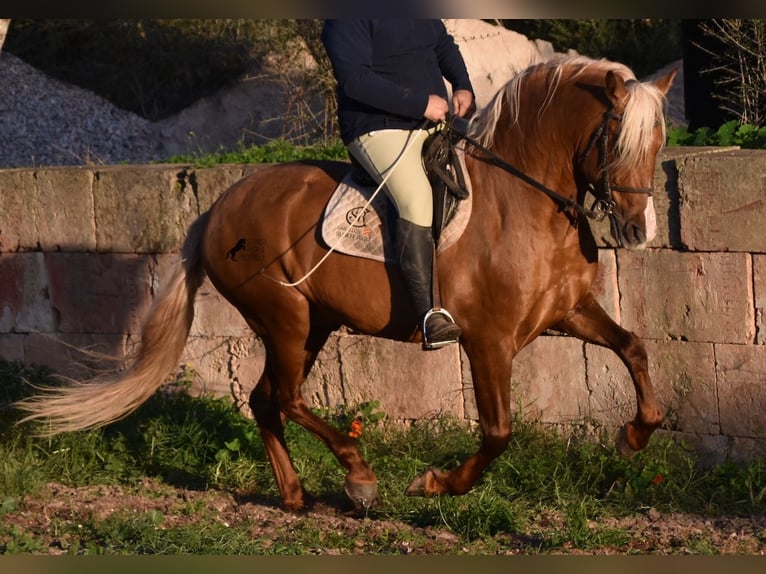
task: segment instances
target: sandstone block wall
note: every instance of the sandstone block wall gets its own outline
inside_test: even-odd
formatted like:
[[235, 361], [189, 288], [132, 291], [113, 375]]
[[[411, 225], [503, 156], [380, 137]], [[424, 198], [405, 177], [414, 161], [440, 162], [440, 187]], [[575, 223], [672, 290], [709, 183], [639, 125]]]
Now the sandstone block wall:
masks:
[[[600, 246], [601, 271], [595, 288], [600, 301], [613, 317], [645, 340], [655, 389], [668, 417], [663, 431], [681, 439], [711, 461], [762, 456], [766, 451], [766, 328], [766, 153], [728, 148], [673, 148], [663, 151], [654, 173], [659, 234], [649, 249], [634, 253], [613, 247], [605, 224], [593, 224]], [[182, 241], [188, 225], [228, 186], [260, 166], [226, 166], [204, 169], [172, 165], [153, 165], [0, 170], [0, 357], [45, 365], [77, 377], [105, 364], [99, 356], [81, 350], [120, 356], [132, 349], [139, 338], [142, 319]], [[458, 348], [423, 354], [418, 346], [369, 338], [340, 331], [325, 346], [303, 391], [313, 406], [330, 406], [376, 400], [391, 418], [409, 420], [447, 413], [464, 419], [476, 419], [469, 364]], [[513, 407], [524, 416], [564, 428], [574, 426], [616, 428], [635, 415], [635, 393], [625, 368], [612, 352], [552, 333], [540, 337], [518, 355], [512, 380]], [[234, 309], [206, 281], [198, 295], [196, 317], [179, 372], [193, 377], [195, 391], [229, 396], [241, 407], [264, 366], [264, 350]]]

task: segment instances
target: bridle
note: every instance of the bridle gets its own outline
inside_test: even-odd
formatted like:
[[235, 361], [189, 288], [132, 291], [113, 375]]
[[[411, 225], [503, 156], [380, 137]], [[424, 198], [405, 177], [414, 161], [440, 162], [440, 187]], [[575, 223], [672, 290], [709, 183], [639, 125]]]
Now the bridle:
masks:
[[562, 195], [527, 175], [498, 156], [475, 139], [468, 136], [465, 132], [454, 127], [451, 120], [447, 122], [447, 126], [482, 154], [473, 156], [492, 165], [499, 167], [524, 181], [544, 193], [559, 205], [560, 211], [576, 211], [589, 218], [601, 222], [607, 215], [615, 226], [613, 190], [618, 192], [642, 194], [652, 197], [652, 187], [633, 187], [613, 184], [610, 180], [608, 154], [609, 122], [613, 120], [622, 121], [622, 115], [609, 109], [604, 112], [602, 121], [591, 135], [589, 142], [579, 159], [581, 166], [593, 149], [598, 145], [601, 176], [598, 185], [588, 182], [587, 189], [595, 198], [594, 202], [590, 209], [586, 208], [573, 199]]
[[588, 190], [595, 198], [591, 211], [600, 214], [599, 221], [605, 216], [613, 217], [613, 211], [615, 206], [612, 191], [647, 195], [651, 198], [653, 190], [651, 187], [634, 187], [615, 184], [610, 181], [608, 154], [609, 123], [613, 120], [618, 122], [622, 121], [622, 115], [610, 110], [606, 110], [600, 125], [592, 134], [586, 147], [580, 158], [580, 164], [584, 163], [588, 156], [598, 143], [601, 178], [596, 186], [592, 183], [588, 183]]

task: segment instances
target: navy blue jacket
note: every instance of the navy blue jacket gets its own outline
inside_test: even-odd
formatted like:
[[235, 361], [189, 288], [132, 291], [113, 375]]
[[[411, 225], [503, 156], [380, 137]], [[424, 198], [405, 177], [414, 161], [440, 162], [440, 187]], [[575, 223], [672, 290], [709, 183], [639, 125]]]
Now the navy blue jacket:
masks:
[[322, 41], [332, 64], [334, 75], [337, 81], [338, 115], [341, 136], [346, 145], [362, 134], [378, 129], [393, 128], [413, 129], [422, 122], [430, 94], [440, 95], [446, 99], [447, 95], [444, 79], [450, 82], [453, 91], [464, 89], [474, 92], [464, 62], [457, 46], [441, 20], [377, 19], [340, 19], [326, 21], [322, 33]]

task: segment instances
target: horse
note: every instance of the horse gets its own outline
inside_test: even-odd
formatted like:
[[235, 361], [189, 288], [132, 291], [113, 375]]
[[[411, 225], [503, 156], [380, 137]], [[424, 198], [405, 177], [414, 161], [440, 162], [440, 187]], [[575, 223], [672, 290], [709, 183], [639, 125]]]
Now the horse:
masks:
[[[415, 496], [462, 495], [470, 490], [488, 466], [507, 449], [511, 435], [510, 386], [513, 360], [517, 353], [546, 330], [555, 330], [612, 350], [625, 364], [636, 392], [637, 414], [619, 429], [616, 441], [621, 453], [642, 451], [665, 417], [652, 388], [644, 345], [636, 335], [617, 324], [599, 304], [591, 289], [598, 268], [598, 248], [588, 220], [608, 215], [618, 247], [643, 249], [656, 233], [652, 186], [656, 156], [665, 142], [664, 101], [676, 71], [653, 81], [639, 81], [626, 64], [580, 56], [534, 64], [510, 79], [474, 117], [466, 137], [465, 169], [471, 182], [472, 214], [460, 238], [436, 257], [440, 298], [463, 330], [459, 341], [470, 363], [480, 432], [479, 449], [452, 470], [430, 468], [414, 478], [406, 493]], [[26, 413], [22, 420], [47, 419], [50, 434], [104, 426], [134, 411], [156, 391], [179, 364], [194, 316], [195, 295], [205, 277], [240, 312], [267, 352], [264, 370], [249, 396], [249, 404], [269, 458], [284, 508], [303, 509], [308, 499], [285, 444], [284, 425], [288, 418], [318, 437], [346, 470], [343, 489], [357, 508], [369, 509], [378, 499], [377, 478], [352, 437], [334, 428], [310, 409], [299, 391], [329, 334], [345, 325], [356, 333], [421, 344], [413, 307], [396, 264], [335, 253], [320, 238], [317, 230], [330, 195], [351, 167], [346, 161], [295, 161], [264, 167], [230, 186], [190, 225], [176, 265], [148, 311], [137, 352], [123, 373], [51, 388], [16, 403]], [[243, 256], [241, 238], [249, 238], [247, 257]], [[589, 194], [596, 198], [590, 209], [585, 202]]]

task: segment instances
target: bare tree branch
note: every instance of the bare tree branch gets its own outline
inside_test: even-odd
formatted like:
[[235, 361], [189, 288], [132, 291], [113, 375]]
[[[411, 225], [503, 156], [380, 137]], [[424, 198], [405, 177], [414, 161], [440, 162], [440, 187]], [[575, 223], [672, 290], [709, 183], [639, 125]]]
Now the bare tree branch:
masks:
[[719, 52], [711, 50], [697, 44], [711, 59], [711, 65], [702, 73], [714, 73], [720, 78], [714, 83], [721, 89], [712, 96], [719, 102], [720, 109], [737, 116], [741, 124], [763, 125], [766, 120], [766, 20], [752, 19], [715, 19], [705, 22], [701, 27], [703, 33], [718, 40], [725, 48]]

